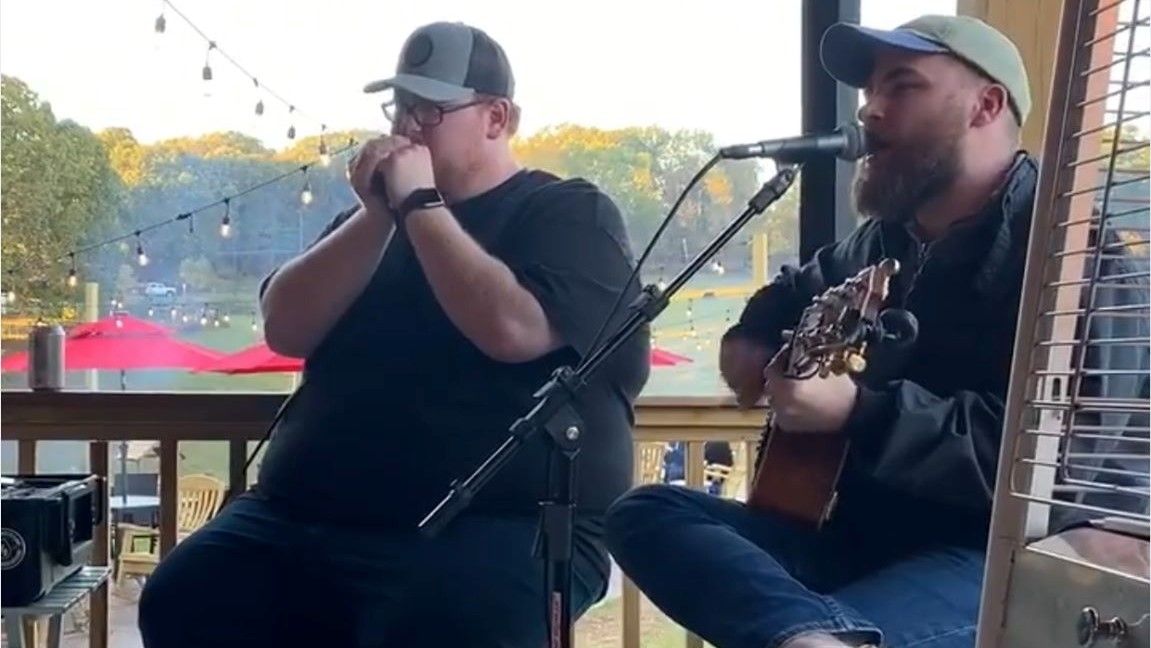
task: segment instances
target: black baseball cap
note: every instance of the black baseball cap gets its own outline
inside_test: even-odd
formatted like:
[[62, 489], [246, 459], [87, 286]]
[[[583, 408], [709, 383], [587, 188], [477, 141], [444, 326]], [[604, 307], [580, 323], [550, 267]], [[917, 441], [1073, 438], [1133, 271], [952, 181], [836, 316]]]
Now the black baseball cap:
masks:
[[401, 90], [426, 100], [438, 103], [450, 103], [472, 100], [478, 93], [512, 99], [514, 95], [514, 78], [505, 52], [497, 42], [480, 29], [457, 22], [437, 22], [420, 27], [409, 36], [402, 49], [395, 76], [366, 84], [364, 91], [370, 93], [391, 89]]

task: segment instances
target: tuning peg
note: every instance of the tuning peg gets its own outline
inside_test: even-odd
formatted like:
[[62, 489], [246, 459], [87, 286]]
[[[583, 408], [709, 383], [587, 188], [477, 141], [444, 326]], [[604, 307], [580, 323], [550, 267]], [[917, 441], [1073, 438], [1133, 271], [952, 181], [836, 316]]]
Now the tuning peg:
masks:
[[851, 351], [846, 355], [845, 360], [846, 366], [849, 372], [857, 374], [861, 373], [867, 368], [867, 363], [864, 357], [857, 352]]

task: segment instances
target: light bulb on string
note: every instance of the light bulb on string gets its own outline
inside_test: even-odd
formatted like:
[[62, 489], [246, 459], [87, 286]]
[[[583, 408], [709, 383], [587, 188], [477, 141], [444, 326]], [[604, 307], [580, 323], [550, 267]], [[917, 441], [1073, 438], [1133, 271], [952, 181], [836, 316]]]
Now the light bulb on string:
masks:
[[230, 206], [230, 198], [224, 198], [224, 205], [225, 209], [220, 226], [220, 236], [224, 238], [229, 238], [231, 231]]
[[205, 83], [204, 88], [204, 97], [212, 97], [211, 86], [211, 82], [213, 78], [213, 74], [210, 62], [210, 56], [212, 51], [216, 48], [216, 43], [210, 40], [205, 59], [205, 63], [202, 69], [202, 78]]
[[295, 107], [290, 105], [289, 108], [289, 116], [290, 124], [289, 128], [287, 132], [287, 138], [290, 140], [294, 140], [296, 135], [296, 130], [292, 116], [295, 110]]
[[170, 316], [172, 320], [178, 319], [177, 318], [178, 314], [178, 310], [175, 308], [171, 308], [170, 312]]
[[223, 322], [226, 324], [230, 322], [230, 317], [228, 314], [224, 314], [222, 317]]
[[141, 232], [137, 230], [134, 234], [136, 238], [137, 244], [136, 248], [137, 262], [141, 267], [148, 265], [149, 259], [144, 250], [141, 237]]
[[300, 199], [303, 205], [310, 205], [312, 202], [314, 197], [310, 185], [310, 178], [308, 172], [308, 166], [301, 167], [304, 177], [304, 184], [300, 194]]
[[166, 30], [166, 18], [162, 10], [155, 20], [152, 42], [152, 49], [154, 54], [159, 54], [163, 43], [163, 37]]
[[71, 265], [67, 279], [67, 283], [68, 287], [72, 288], [76, 287], [78, 283], [78, 279], [75, 261], [75, 253], [69, 253]]
[[320, 141], [318, 147], [319, 159], [322, 166], [326, 167], [330, 166], [331, 158], [325, 139], [324, 133], [326, 132], [326, 125], [321, 123], [321, 130]]
[[255, 106], [255, 116], [262, 116], [265, 110], [264, 103], [262, 97], [259, 93], [260, 85], [258, 79], [253, 78], [253, 82], [255, 87], [257, 91], [258, 97], [257, 102]]
[[151, 306], [147, 310], [147, 316], [150, 318], [154, 316], [154, 310]]

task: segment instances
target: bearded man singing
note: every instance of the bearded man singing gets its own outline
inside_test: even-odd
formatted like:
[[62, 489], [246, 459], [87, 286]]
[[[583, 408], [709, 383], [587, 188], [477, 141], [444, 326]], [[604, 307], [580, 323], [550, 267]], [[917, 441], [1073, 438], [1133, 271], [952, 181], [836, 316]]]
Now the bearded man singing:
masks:
[[[790, 432], [847, 435], [851, 445], [834, 514], [822, 531], [690, 489], [654, 484], [635, 489], [614, 503], [607, 520], [608, 547], [622, 568], [662, 611], [715, 646], [757, 648], [874, 645], [927, 648], [973, 646], [986, 545], [1037, 171], [1035, 161], [1019, 149], [1019, 132], [1030, 108], [1027, 76], [1017, 48], [1002, 34], [972, 17], [924, 16], [888, 32], [839, 23], [828, 30], [820, 47], [824, 68], [840, 82], [864, 90], [865, 104], [859, 114], [874, 150], [859, 166], [854, 189], [855, 206], [866, 220], [848, 238], [822, 249], [802, 268], [787, 268], [749, 301], [738, 323], [723, 336], [719, 370], [743, 407], [768, 399], [777, 425]], [[886, 306], [909, 310], [919, 321], [918, 339], [905, 354], [859, 375], [795, 380], [782, 377], [769, 361], [781, 344], [781, 330], [793, 326], [812, 298], [886, 257], [901, 262]]]

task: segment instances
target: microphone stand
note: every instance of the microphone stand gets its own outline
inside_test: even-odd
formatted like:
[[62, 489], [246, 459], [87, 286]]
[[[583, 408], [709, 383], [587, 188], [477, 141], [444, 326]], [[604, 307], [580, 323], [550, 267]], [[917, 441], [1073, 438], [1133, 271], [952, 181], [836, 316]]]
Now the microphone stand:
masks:
[[680, 289], [752, 218], [761, 213], [787, 191], [798, 173], [797, 166], [784, 166], [749, 200], [747, 208], [717, 236], [670, 283], [664, 292], [652, 285], [646, 286], [631, 307], [631, 314], [621, 327], [574, 370], [566, 366], [556, 369], [549, 381], [533, 395], [539, 401], [531, 411], [511, 425], [508, 438], [467, 478], [453, 482], [447, 495], [419, 524], [420, 531], [427, 536], [434, 536], [468, 505], [474, 496], [515, 454], [532, 435], [545, 431], [549, 440], [549, 482], [547, 499], [541, 503], [540, 531], [533, 552], [545, 559], [546, 613], [549, 648], [569, 648], [572, 644], [571, 593], [571, 565], [573, 526], [575, 508], [576, 458], [584, 432], [582, 419], [571, 405], [598, 368], [635, 333], [653, 321], [670, 304], [670, 297]]

